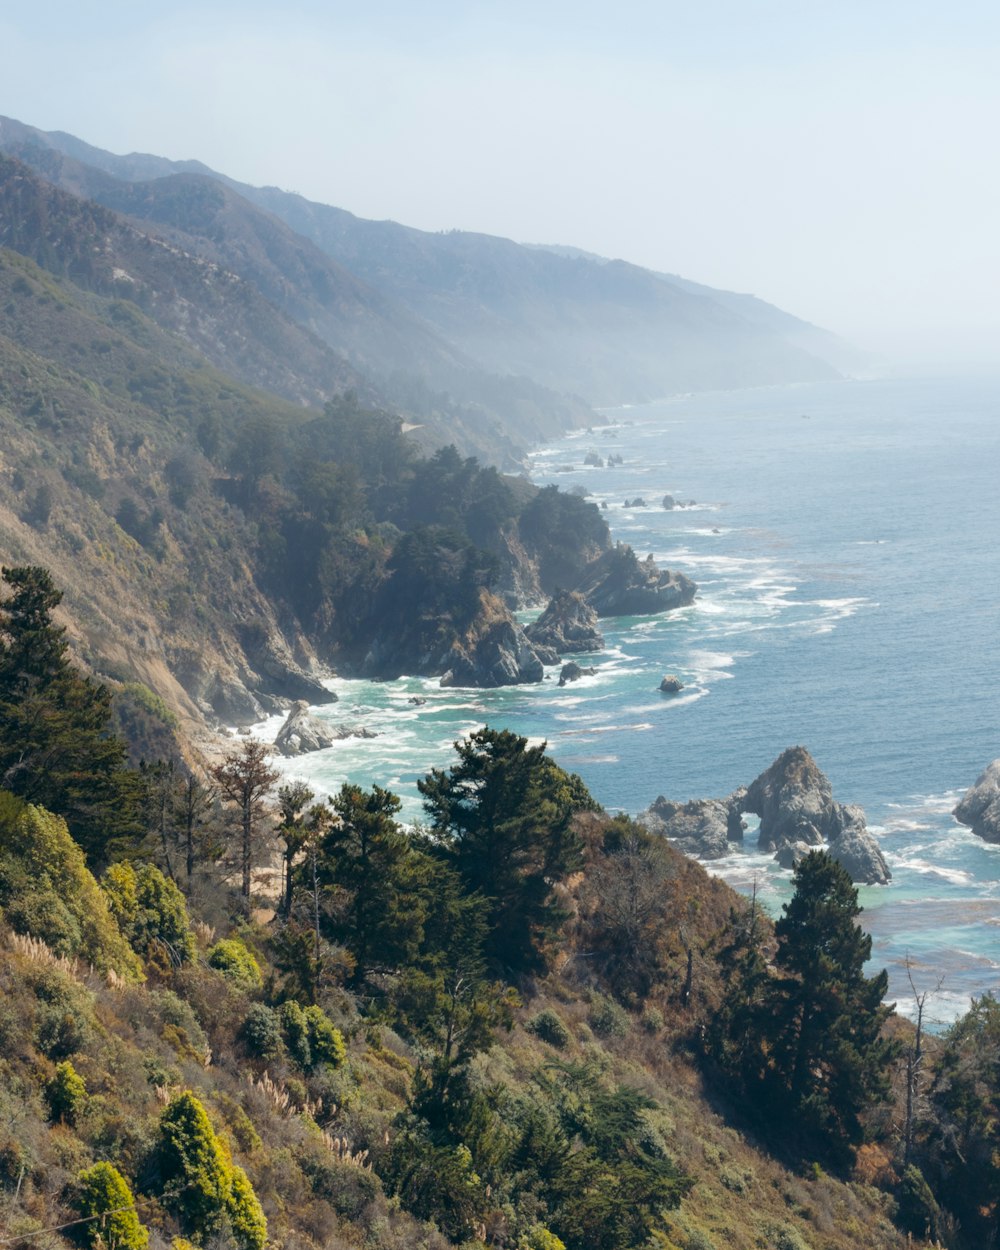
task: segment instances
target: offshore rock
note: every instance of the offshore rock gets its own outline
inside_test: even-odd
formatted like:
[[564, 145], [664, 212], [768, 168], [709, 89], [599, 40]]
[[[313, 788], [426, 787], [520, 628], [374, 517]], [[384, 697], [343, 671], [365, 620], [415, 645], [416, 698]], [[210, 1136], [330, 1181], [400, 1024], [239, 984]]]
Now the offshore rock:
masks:
[[801, 853], [801, 846], [816, 847], [826, 843], [830, 854], [846, 868], [855, 883], [884, 884], [890, 880], [891, 873], [876, 841], [867, 830], [863, 810], [856, 805], [846, 806], [833, 800], [831, 785], [805, 748], [797, 746], [788, 749], [740, 795], [731, 796], [740, 813], [754, 813], [760, 818], [758, 849], [775, 851], [780, 863]]
[[657, 567], [651, 555], [641, 563], [630, 545], [619, 543], [601, 556], [589, 566], [583, 578], [575, 588], [587, 601], [599, 617], [654, 614], [682, 607], [692, 602], [697, 589], [695, 583], [682, 574]]
[[1000, 759], [996, 759], [990, 763], [954, 809], [953, 814], [958, 821], [970, 827], [976, 835], [991, 843], [1000, 843]]
[[772, 851], [783, 866], [792, 867], [811, 850], [825, 844], [829, 854], [844, 866], [856, 884], [886, 884], [892, 876], [875, 838], [867, 830], [864, 812], [858, 805], [842, 805], [833, 799], [831, 785], [804, 747], [791, 747], [747, 787], [741, 787], [724, 799], [699, 799], [681, 805], [660, 797], [638, 818], [646, 827], [671, 839], [683, 852], [708, 860], [728, 854], [730, 843], [743, 840], [745, 814], [755, 814], [760, 820], [758, 846], [761, 851]]
[[542, 615], [532, 624], [526, 627], [525, 634], [536, 650], [542, 647], [549, 648], [558, 655], [603, 650], [604, 638], [597, 626], [597, 614], [580, 593], [572, 591], [558, 591], [552, 598]]
[[661, 693], [670, 694], [674, 694], [678, 693], [684, 689], [683, 683], [676, 675], [672, 674], [664, 675], [658, 688]]
[[273, 743], [281, 755], [291, 757], [328, 748], [336, 741], [351, 737], [372, 738], [377, 736], [374, 732], [362, 727], [333, 726], [310, 713], [308, 703], [301, 699], [294, 704]]
[[639, 814], [638, 821], [651, 831], [666, 837], [685, 853], [703, 859], [717, 859], [729, 854], [732, 842], [741, 842], [743, 837], [743, 822], [729, 800], [711, 799], [697, 799], [684, 804], [673, 803], [660, 795], [649, 808]]
[[596, 667], [590, 667], [584, 668], [575, 662], [571, 661], [562, 666], [558, 684], [561, 688], [570, 682], [578, 680], [584, 676], [596, 675], [598, 671]]

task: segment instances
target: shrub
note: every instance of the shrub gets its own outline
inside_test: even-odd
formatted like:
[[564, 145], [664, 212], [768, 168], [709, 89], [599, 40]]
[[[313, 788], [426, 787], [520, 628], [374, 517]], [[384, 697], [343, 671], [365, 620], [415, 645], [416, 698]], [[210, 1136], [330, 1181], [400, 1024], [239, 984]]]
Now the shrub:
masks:
[[280, 1011], [285, 1040], [289, 1053], [297, 1064], [306, 1071], [312, 1067], [312, 1060], [308, 1024], [305, 1014], [300, 1005], [292, 999], [282, 1004]]
[[267, 1222], [263, 1210], [250, 1182], [242, 1168], [235, 1166], [231, 1170], [229, 1196], [226, 1208], [234, 1240], [244, 1250], [263, 1250], [267, 1240]]
[[185, 1229], [197, 1239], [213, 1234], [220, 1227], [228, 1199], [230, 1186], [229, 1167], [203, 1105], [188, 1091], [173, 1098], [160, 1117], [159, 1169], [165, 1202], [177, 1213]]
[[304, 1015], [307, 1027], [312, 1066], [324, 1064], [333, 1067], [339, 1067], [346, 1059], [346, 1047], [342, 1033], [330, 1020], [319, 1006], [312, 1005], [305, 1009]]
[[29, 979], [39, 1002], [35, 1018], [35, 1042], [39, 1050], [52, 1059], [61, 1060], [82, 1049], [89, 1043], [93, 1035], [93, 1018], [94, 996], [60, 967], [49, 966], [41, 969]]
[[142, 864], [137, 869], [127, 862], [111, 865], [104, 875], [101, 885], [119, 928], [135, 951], [145, 959], [169, 965], [191, 962], [196, 954], [196, 945], [190, 926], [185, 899], [177, 885], [152, 864]]
[[208, 952], [208, 965], [220, 972], [226, 979], [245, 990], [256, 990], [262, 986], [262, 975], [256, 959], [250, 950], [237, 938], [219, 940]]
[[265, 1062], [271, 1062], [281, 1054], [283, 1048], [281, 1022], [278, 1015], [273, 1009], [262, 1003], [253, 1003], [250, 1008], [241, 1028], [241, 1036], [251, 1055]]
[[916, 1166], [910, 1165], [905, 1170], [899, 1187], [897, 1221], [900, 1228], [916, 1237], [929, 1239], [938, 1237], [941, 1218], [940, 1209], [929, 1186], [922, 1173]]
[[570, 1033], [560, 1017], [553, 1010], [547, 1009], [534, 1016], [527, 1024], [527, 1028], [543, 1041], [559, 1049], [564, 1048], [570, 1042]]
[[197, 1241], [218, 1232], [227, 1216], [233, 1237], [242, 1250], [263, 1250], [267, 1237], [266, 1219], [252, 1186], [243, 1169], [230, 1164], [201, 1102], [191, 1092], [184, 1092], [173, 1099], [161, 1115], [159, 1161], [164, 1200], [176, 1211], [185, 1228]]
[[149, 1002], [155, 1014], [161, 1022], [161, 1036], [175, 1051], [178, 1055], [193, 1058], [200, 1063], [205, 1063], [210, 1054], [208, 1041], [191, 1005], [171, 990], [161, 990], [149, 995]]
[[149, 1232], [140, 1222], [133, 1206], [134, 1200], [127, 1181], [113, 1165], [107, 1162], [99, 1162], [79, 1174], [78, 1181], [81, 1188], [79, 1206], [82, 1217], [93, 1217], [80, 1226], [82, 1236], [87, 1246], [105, 1247], [109, 1250], [145, 1250], [149, 1241]]
[[590, 1022], [595, 1032], [602, 1036], [623, 1038], [628, 1035], [630, 1028], [630, 1019], [626, 1011], [612, 999], [603, 995], [597, 995], [590, 1016]]
[[53, 1119], [73, 1125], [84, 1106], [87, 1098], [86, 1086], [83, 1079], [76, 1071], [71, 1062], [67, 1060], [57, 1064], [54, 1076], [47, 1084], [45, 1093]]
[[537, 1226], [519, 1241], [518, 1250], [565, 1250], [565, 1245], [563, 1241], [547, 1229], [541, 1226]]
[[141, 964], [118, 929], [105, 896], [85, 864], [83, 852], [71, 836], [64, 820], [39, 807], [19, 803], [7, 794], [0, 810], [3, 849], [0, 853], [0, 903], [13, 930], [39, 937], [58, 954], [85, 959], [103, 973], [112, 970], [132, 981], [142, 980]]

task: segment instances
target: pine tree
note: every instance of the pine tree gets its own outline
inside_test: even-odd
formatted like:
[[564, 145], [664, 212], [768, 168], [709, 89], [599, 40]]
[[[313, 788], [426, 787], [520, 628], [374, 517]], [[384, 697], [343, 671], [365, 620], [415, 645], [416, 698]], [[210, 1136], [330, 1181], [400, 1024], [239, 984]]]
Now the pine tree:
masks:
[[317, 878], [327, 897], [323, 925], [326, 936], [348, 947], [355, 961], [353, 984], [360, 985], [375, 972], [391, 972], [413, 961], [421, 944], [425, 902], [419, 887], [418, 856], [394, 818], [401, 806], [398, 797], [377, 786], [370, 791], [346, 783], [331, 804], [336, 817], [322, 836], [317, 857]]
[[871, 939], [856, 923], [861, 910], [848, 872], [828, 854], [819, 850], [806, 855], [794, 869], [795, 892], [775, 927], [778, 948], [774, 963], [782, 975], [773, 982], [766, 1028], [771, 1064], [770, 1081], [775, 1111], [791, 1114], [804, 1144], [837, 1158], [846, 1157], [848, 1147], [861, 1142], [863, 1110], [888, 1097], [887, 1069], [896, 1053], [895, 1045], [882, 1036], [882, 1027], [893, 1008], [881, 1004], [889, 981], [885, 970], [870, 979], [863, 972], [871, 951]]
[[556, 935], [566, 915], [555, 899], [553, 885], [580, 866], [580, 843], [572, 824], [573, 811], [593, 804], [579, 780], [563, 771], [545, 755], [544, 746], [529, 747], [527, 739], [510, 732], [485, 728], [455, 746], [460, 761], [447, 772], [436, 769], [418, 785], [441, 848], [454, 865], [467, 892], [482, 895], [487, 917], [486, 955], [497, 971], [530, 972], [545, 967], [545, 947]]
[[77, 673], [70, 664], [64, 629], [52, 623], [52, 613], [63, 598], [46, 570], [35, 567], [3, 568], [2, 575], [12, 593], [0, 605], [0, 786], [63, 817], [92, 862], [106, 859], [110, 843], [137, 831], [138, 788], [135, 777], [126, 770], [125, 744], [110, 734], [111, 700], [106, 687]]

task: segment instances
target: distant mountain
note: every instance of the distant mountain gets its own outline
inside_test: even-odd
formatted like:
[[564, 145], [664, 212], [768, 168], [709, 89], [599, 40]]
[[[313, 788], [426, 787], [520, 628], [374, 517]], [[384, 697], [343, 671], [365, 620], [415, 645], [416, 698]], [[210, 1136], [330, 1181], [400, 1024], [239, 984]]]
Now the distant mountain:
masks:
[[[466, 232], [428, 233], [390, 222], [374, 222], [272, 187], [254, 188], [225, 177], [196, 162], [174, 162], [148, 155], [115, 156], [59, 132], [46, 133], [0, 118], [0, 145], [41, 167], [47, 150], [51, 177], [77, 178], [80, 192], [184, 236], [183, 246], [215, 254], [242, 273], [266, 256], [268, 269], [296, 288], [281, 305], [342, 350], [355, 364], [375, 370], [402, 403], [413, 381], [410, 352], [422, 353], [423, 385], [445, 389], [453, 401], [483, 405], [483, 391], [471, 364], [486, 372], [601, 404], [635, 402], [682, 390], [745, 386], [836, 377], [852, 358], [838, 339], [753, 297], [715, 290], [618, 260], [609, 261], [571, 248], [524, 246], [502, 238]], [[301, 238], [295, 246], [271, 224], [265, 229], [233, 200], [212, 198], [203, 179], [212, 179], [281, 221]], [[493, 400], [495, 410], [523, 414], [514, 427], [518, 436], [546, 396], [528, 390]], [[152, 184], [157, 190], [123, 190], [53, 165], [53, 151], [122, 182]], [[237, 267], [232, 252], [235, 237], [252, 240]], [[339, 268], [324, 267], [301, 241], [307, 240]], [[327, 293], [348, 292], [347, 302], [331, 309]], [[363, 291], [369, 322], [353, 315]], [[345, 283], [344, 270], [363, 286]]]

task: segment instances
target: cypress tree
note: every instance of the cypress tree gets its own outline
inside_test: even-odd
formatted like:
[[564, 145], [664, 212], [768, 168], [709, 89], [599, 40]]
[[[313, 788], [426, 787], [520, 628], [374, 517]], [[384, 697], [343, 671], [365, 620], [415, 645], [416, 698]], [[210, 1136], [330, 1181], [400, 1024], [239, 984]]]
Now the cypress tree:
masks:
[[62, 816], [92, 862], [105, 860], [110, 842], [135, 832], [138, 788], [134, 777], [126, 771], [126, 746], [109, 732], [112, 699], [106, 687], [75, 672], [68, 659], [65, 630], [53, 623], [51, 614], [63, 598], [45, 569], [34, 567], [4, 568], [1, 575], [12, 593], [0, 604], [0, 785], [23, 798]]
[[885, 970], [873, 977], [863, 975], [871, 950], [871, 937], [856, 924], [861, 910], [848, 872], [826, 852], [818, 851], [806, 855], [794, 869], [795, 893], [775, 927], [778, 946], [774, 964], [782, 975], [773, 982], [767, 1027], [771, 1067], [769, 1076], [776, 1111], [792, 1115], [803, 1143], [836, 1159], [846, 1157], [848, 1147], [861, 1142], [861, 1112], [888, 1096], [887, 1069], [897, 1050], [882, 1034], [882, 1027], [893, 1008], [882, 1004], [888, 980]]

